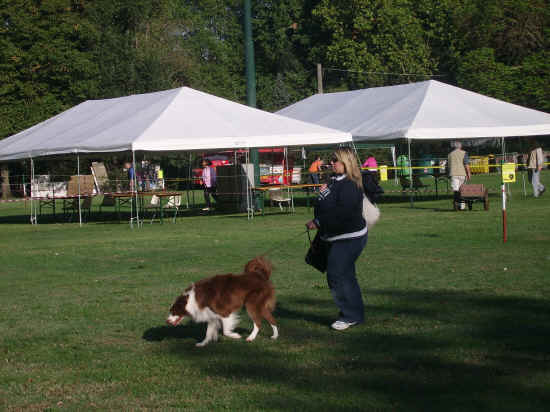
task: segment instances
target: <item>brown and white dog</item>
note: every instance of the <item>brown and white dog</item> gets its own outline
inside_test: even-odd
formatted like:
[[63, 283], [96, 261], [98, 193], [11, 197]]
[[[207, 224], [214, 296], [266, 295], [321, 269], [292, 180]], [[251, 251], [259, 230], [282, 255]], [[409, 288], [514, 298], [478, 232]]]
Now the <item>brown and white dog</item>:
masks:
[[268, 260], [262, 257], [257, 257], [247, 263], [244, 269], [244, 273], [239, 275], [230, 274], [220, 275], [200, 280], [189, 287], [176, 300], [170, 309], [167, 323], [175, 326], [179, 324], [186, 315], [196, 322], [208, 322], [205, 339], [195, 346], [204, 346], [213, 340], [218, 340], [218, 332], [221, 326], [224, 336], [237, 339], [242, 336], [232, 331], [238, 323], [238, 312], [244, 305], [254, 324], [253, 330], [246, 340], [253, 341], [256, 337], [261, 326], [262, 318], [269, 322], [273, 330], [272, 339], [278, 339], [278, 329], [276, 325], [276, 321], [272, 315], [276, 301], [274, 287], [269, 279], [272, 271], [272, 265]]

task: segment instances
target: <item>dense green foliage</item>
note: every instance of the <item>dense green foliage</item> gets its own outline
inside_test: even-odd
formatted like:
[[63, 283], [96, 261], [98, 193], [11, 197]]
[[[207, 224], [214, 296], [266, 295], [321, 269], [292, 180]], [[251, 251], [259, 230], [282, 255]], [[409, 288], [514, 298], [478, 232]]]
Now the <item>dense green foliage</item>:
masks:
[[[325, 90], [341, 90], [423, 80], [434, 78], [495, 97], [541, 110], [550, 111], [550, 57], [549, 53], [550, 11], [547, 0], [257, 0], [252, 2], [255, 46], [258, 108], [277, 110], [316, 91], [316, 63], [324, 65]], [[186, 85], [237, 101], [246, 100], [241, 0], [0, 0], [0, 138], [13, 134], [87, 99], [111, 97], [159, 90]]]

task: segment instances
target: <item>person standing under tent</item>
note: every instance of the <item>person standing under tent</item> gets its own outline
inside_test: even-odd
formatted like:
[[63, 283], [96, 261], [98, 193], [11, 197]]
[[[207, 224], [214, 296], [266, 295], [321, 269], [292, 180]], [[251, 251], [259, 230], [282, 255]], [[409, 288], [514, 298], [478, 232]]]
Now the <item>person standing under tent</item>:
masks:
[[210, 196], [214, 198], [215, 194], [216, 180], [216, 170], [212, 165], [211, 161], [207, 159], [203, 159], [202, 164], [203, 168], [201, 178], [204, 189], [205, 208], [201, 210], [208, 211], [212, 208]]
[[368, 230], [366, 222], [363, 216], [363, 201], [364, 195], [360, 170], [354, 152], [348, 148], [337, 149], [332, 158], [331, 163], [335, 176], [329, 185], [322, 184], [314, 211], [314, 219], [306, 223], [306, 227], [310, 230], [317, 229], [322, 240], [330, 243], [330, 248], [327, 259], [327, 281], [334, 300], [340, 312], [338, 319], [330, 326], [336, 330], [342, 330], [364, 322], [364, 306], [361, 291], [356, 276], [355, 262], [367, 244]]
[[409, 160], [407, 155], [403, 154], [398, 156], [396, 161], [397, 169], [397, 175], [401, 177], [408, 177], [410, 173], [410, 165]]
[[468, 180], [470, 180], [471, 175], [468, 155], [462, 148], [461, 142], [455, 140], [454, 145], [454, 150], [449, 153], [447, 162], [448, 168], [448, 174], [450, 178], [454, 197], [453, 202], [454, 210], [464, 210], [466, 206], [464, 201], [460, 198], [460, 187]]
[[527, 163], [528, 173], [529, 179], [532, 185], [533, 189], [533, 193], [535, 198], [541, 196], [545, 191], [545, 187], [540, 181], [540, 173], [544, 164], [544, 158], [543, 154], [542, 149], [535, 139], [530, 140], [530, 150]]
[[314, 184], [319, 184], [320, 180], [320, 174], [321, 168], [323, 164], [323, 161], [320, 156], [316, 156], [315, 160], [314, 161], [310, 166], [308, 170], [309, 170], [310, 174], [310, 179], [313, 185]]
[[127, 171], [127, 175], [129, 183], [129, 190], [132, 191], [134, 190], [135, 176], [135, 172], [133, 166], [130, 162], [125, 163], [125, 167]]
[[384, 192], [379, 184], [378, 169], [377, 163], [375, 157], [369, 153], [368, 157], [362, 165], [362, 169], [361, 171], [363, 186], [366, 195], [369, 200], [373, 203], [377, 203], [379, 199]]
[[165, 188], [164, 179], [164, 173], [160, 166], [161, 165], [157, 165], [155, 169], [156, 171], [156, 175], [158, 183], [158, 188], [162, 190], [166, 189]]
[[375, 174], [378, 170], [377, 162], [375, 158], [372, 154], [369, 154], [369, 155], [365, 161], [362, 166], [362, 168], [367, 168], [369, 172], [374, 172]]

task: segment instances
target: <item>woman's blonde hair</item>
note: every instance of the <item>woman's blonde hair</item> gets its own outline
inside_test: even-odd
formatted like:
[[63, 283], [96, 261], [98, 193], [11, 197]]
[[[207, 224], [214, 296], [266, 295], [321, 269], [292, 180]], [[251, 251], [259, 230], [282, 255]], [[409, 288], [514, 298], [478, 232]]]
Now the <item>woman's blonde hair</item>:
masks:
[[352, 149], [348, 148], [340, 148], [334, 152], [334, 157], [343, 164], [345, 168], [345, 172], [348, 178], [355, 182], [358, 187], [363, 191], [363, 187], [361, 174], [355, 154]]

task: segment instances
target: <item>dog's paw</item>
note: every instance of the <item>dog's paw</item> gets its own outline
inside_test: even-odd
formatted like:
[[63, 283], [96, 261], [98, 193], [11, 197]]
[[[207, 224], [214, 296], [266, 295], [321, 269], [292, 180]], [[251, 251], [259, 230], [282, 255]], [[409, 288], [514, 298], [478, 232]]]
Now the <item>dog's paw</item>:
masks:
[[237, 333], [233, 332], [230, 333], [228, 333], [224, 335], [230, 338], [236, 339], [240, 339], [241, 337], [241, 335]]
[[255, 337], [250, 336], [249, 335], [246, 339], [247, 342], [251, 342], [254, 341]]
[[208, 341], [203, 341], [198, 343], [194, 346], [199, 347], [203, 347], [207, 345], [208, 343]]
[[270, 338], [273, 340], [277, 340], [278, 339], [278, 335], [272, 335]]

